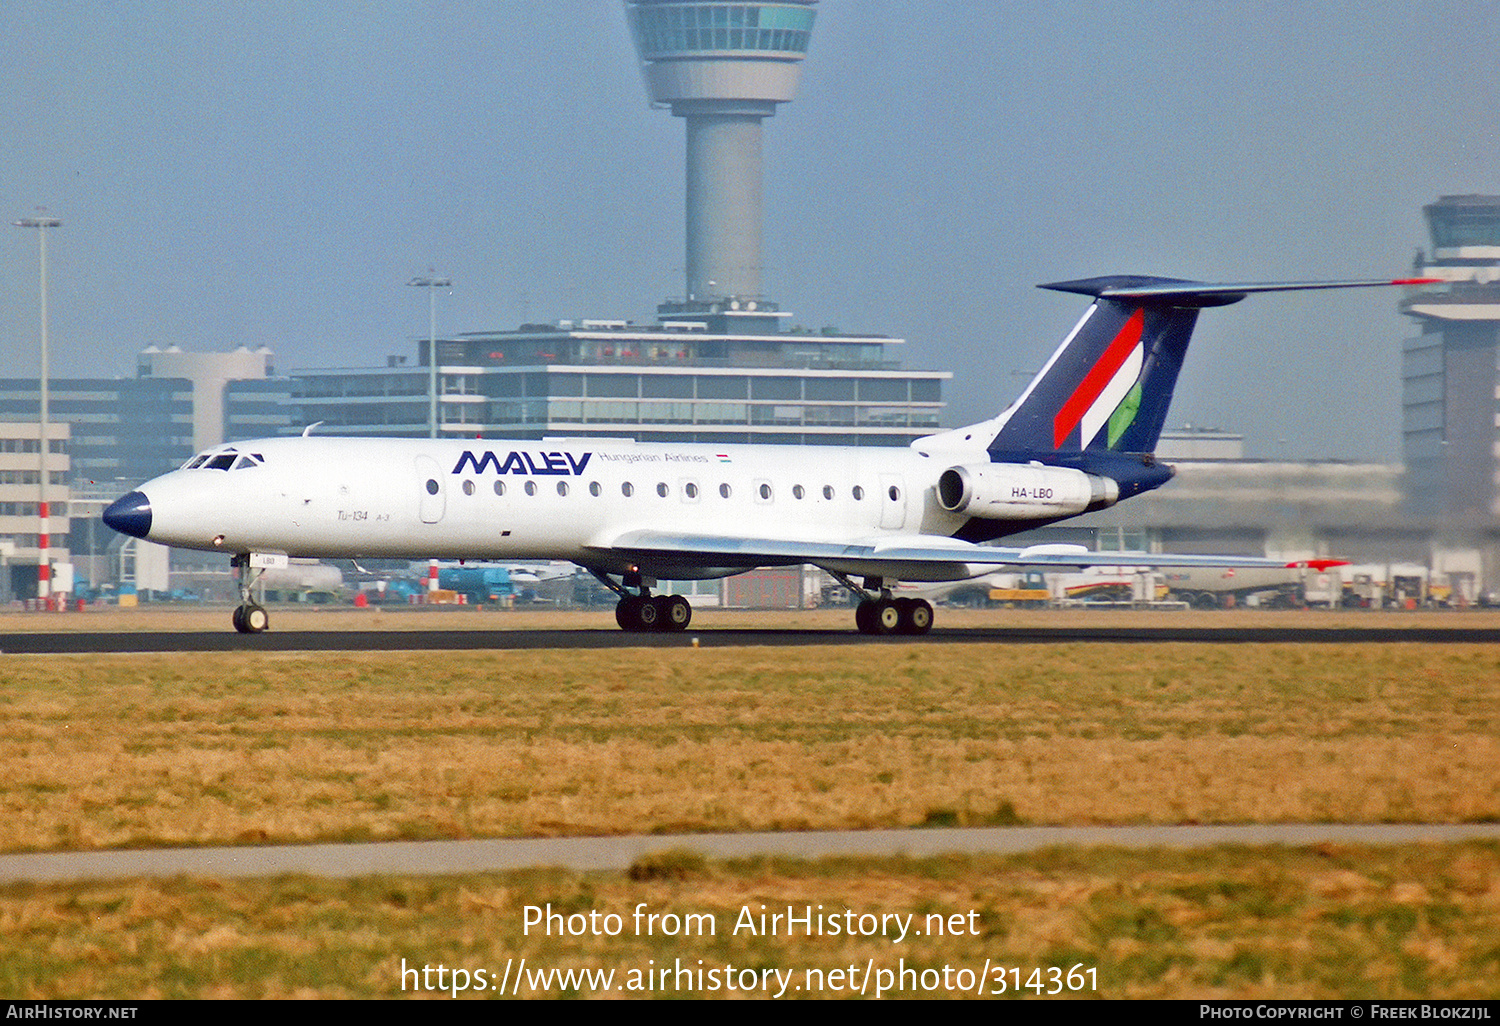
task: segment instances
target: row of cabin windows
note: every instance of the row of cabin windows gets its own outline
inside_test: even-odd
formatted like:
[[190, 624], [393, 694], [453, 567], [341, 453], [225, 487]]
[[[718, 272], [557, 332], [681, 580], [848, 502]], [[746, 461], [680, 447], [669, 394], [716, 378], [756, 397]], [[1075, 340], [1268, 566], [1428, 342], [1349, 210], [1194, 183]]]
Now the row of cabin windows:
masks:
[[[762, 501], [771, 501], [774, 494], [772, 487], [768, 482], [760, 482], [756, 492]], [[683, 491], [686, 498], [696, 500], [700, 494], [698, 483], [689, 481], [684, 484]], [[527, 480], [521, 488], [527, 496], [535, 496], [539, 490], [535, 480]], [[477, 488], [474, 480], [465, 480], [460, 487], [466, 496], [475, 495]], [[495, 496], [504, 496], [508, 490], [505, 480], [497, 480], [492, 484]], [[435, 478], [426, 481], [426, 492], [436, 496], [442, 487]], [[559, 481], [556, 486], [558, 496], [567, 496], [571, 493], [570, 481]], [[670, 496], [670, 487], [665, 481], [656, 485], [656, 494], [663, 499]], [[595, 497], [602, 496], [602, 485], [597, 481], [591, 481], [588, 486], [589, 494]], [[635, 494], [635, 485], [628, 481], [621, 484], [621, 494], [628, 498]], [[802, 484], [792, 486], [792, 496], [801, 501], [808, 493]], [[729, 483], [721, 483], [718, 490], [721, 498], [730, 499], [733, 491]], [[825, 500], [834, 500], [836, 493], [832, 485], [823, 485], [821, 494]], [[865, 488], [856, 484], [851, 491], [853, 500], [862, 501], [865, 497]], [[893, 484], [887, 489], [890, 501], [900, 501], [900, 489]]]

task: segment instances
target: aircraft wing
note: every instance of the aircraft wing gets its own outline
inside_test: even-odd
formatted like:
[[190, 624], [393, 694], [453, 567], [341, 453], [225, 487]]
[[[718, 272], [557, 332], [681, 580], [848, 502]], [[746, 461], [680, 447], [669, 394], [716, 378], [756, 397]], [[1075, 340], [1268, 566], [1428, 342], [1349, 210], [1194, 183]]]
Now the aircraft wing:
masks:
[[[746, 569], [764, 566], [806, 564], [855, 575], [871, 575], [911, 581], [961, 580], [1007, 566], [1087, 567], [1091, 566], [1280, 568], [1299, 565], [1260, 557], [1131, 552], [1091, 552], [1082, 546], [1046, 544], [1021, 548], [980, 545], [949, 538], [924, 535], [901, 535], [843, 542], [669, 532], [648, 529], [627, 532], [593, 550], [616, 561], [624, 559], [669, 579], [673, 569], [716, 567]], [[1309, 565], [1322, 569], [1341, 561], [1311, 561]]]

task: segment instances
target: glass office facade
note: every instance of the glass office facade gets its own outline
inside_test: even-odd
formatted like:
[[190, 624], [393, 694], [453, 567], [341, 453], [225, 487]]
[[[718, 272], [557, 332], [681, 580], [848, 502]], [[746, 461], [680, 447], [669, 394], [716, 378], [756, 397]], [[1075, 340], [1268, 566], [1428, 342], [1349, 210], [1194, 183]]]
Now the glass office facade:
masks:
[[[73, 476], [94, 481], [128, 480], [137, 483], [174, 468], [192, 454], [192, 383], [176, 378], [67, 379], [49, 380], [49, 420], [68, 424], [72, 435], [68, 446]], [[38, 379], [0, 379], [0, 421], [36, 421], [39, 409]]]
[[[885, 351], [897, 339], [845, 336], [736, 336], [636, 328], [580, 329], [529, 325], [518, 331], [467, 335], [438, 341], [440, 432], [451, 435], [479, 433], [522, 438], [571, 433], [628, 436], [641, 440], [722, 444], [757, 441], [803, 444], [903, 444], [940, 429], [944, 372], [903, 370]], [[429, 382], [424, 343], [416, 366], [294, 372], [292, 403], [298, 407], [297, 423], [324, 422], [323, 433], [424, 435], [428, 430]]]

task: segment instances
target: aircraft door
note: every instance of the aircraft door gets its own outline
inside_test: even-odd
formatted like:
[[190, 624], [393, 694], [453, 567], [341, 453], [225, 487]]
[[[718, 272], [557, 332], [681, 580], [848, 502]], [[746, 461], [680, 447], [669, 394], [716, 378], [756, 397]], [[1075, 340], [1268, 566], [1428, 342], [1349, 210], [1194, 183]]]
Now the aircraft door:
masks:
[[445, 509], [445, 476], [435, 459], [427, 456], [418, 456], [415, 461], [417, 472], [417, 486], [419, 490], [419, 512], [422, 523], [433, 524], [437, 523], [442, 519]]
[[906, 499], [903, 476], [898, 475], [880, 474], [881, 489], [879, 499], [881, 512], [880, 519], [880, 527], [884, 529], [899, 529], [905, 526], [906, 514]]

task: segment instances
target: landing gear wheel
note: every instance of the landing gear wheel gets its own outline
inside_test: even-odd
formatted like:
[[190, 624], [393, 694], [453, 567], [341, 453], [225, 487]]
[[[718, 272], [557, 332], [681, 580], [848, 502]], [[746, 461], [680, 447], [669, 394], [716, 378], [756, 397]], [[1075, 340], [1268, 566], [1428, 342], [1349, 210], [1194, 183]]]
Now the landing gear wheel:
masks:
[[874, 622], [874, 613], [876, 604], [874, 600], [864, 599], [856, 606], [855, 617], [857, 629], [861, 634], [872, 635], [877, 633]]
[[238, 632], [250, 634], [261, 633], [267, 630], [269, 626], [269, 615], [265, 608], [255, 604], [251, 603], [236, 607], [232, 615], [232, 624]]
[[874, 633], [885, 635], [895, 634], [899, 632], [903, 618], [897, 599], [882, 598], [876, 602], [872, 621], [876, 629]]
[[666, 630], [675, 631], [685, 630], [691, 620], [692, 612], [690, 602], [681, 596], [673, 595], [666, 599], [666, 607], [663, 619], [663, 626]]
[[665, 596], [655, 596], [640, 599], [636, 613], [637, 629], [647, 631], [657, 631], [662, 630], [666, 622], [667, 612], [666, 608], [668, 600]]
[[932, 606], [927, 601], [918, 599], [899, 599], [897, 604], [900, 615], [899, 633], [909, 635], [924, 635], [931, 629], [934, 616]]
[[628, 631], [642, 630], [639, 617], [639, 608], [644, 600], [638, 596], [626, 596], [620, 600], [616, 607], [615, 615], [617, 623], [621, 629]]
[[266, 631], [269, 626], [269, 616], [267, 610], [259, 605], [251, 604], [247, 608], [243, 618], [248, 633], [260, 633]]

